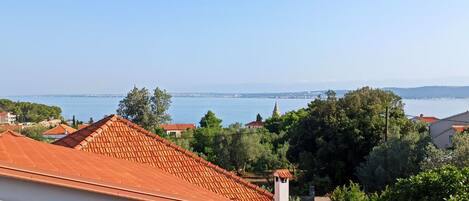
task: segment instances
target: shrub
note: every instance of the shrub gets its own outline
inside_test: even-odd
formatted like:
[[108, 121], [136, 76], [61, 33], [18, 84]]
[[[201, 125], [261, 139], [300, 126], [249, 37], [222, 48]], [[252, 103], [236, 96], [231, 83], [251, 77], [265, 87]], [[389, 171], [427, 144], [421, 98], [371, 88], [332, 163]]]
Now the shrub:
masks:
[[420, 174], [404, 179], [398, 179], [398, 182], [383, 192], [382, 196], [382, 200], [391, 201], [409, 200], [416, 201], [427, 201], [456, 200], [467, 200], [469, 189], [469, 168], [460, 169], [453, 166], [446, 166], [441, 168], [419, 173]]
[[362, 191], [360, 189], [360, 185], [356, 183], [351, 182], [347, 185], [341, 186], [336, 187], [331, 196], [331, 200], [334, 201], [365, 201], [369, 200], [368, 196]]

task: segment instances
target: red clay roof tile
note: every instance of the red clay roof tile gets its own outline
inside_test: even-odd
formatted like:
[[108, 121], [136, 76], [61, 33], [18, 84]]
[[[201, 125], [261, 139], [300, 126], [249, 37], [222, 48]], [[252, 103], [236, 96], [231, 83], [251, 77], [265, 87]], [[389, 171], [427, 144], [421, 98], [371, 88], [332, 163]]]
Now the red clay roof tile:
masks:
[[6, 131], [0, 134], [0, 176], [11, 177], [24, 180], [37, 182], [106, 194], [115, 196], [141, 200], [196, 200], [200, 201], [209, 200], [215, 201], [228, 199], [207, 190], [199, 187], [165, 172], [144, 164], [140, 164], [92, 153], [85, 152], [35, 141], [12, 131]]
[[44, 132], [43, 135], [58, 135], [69, 134], [74, 132], [78, 130], [64, 124], [60, 124], [55, 127]]
[[232, 173], [212, 164], [191, 152], [180, 147], [154, 134], [123, 118], [116, 115], [112, 115], [103, 119], [57, 141], [54, 144], [81, 150], [105, 155], [151, 165], [192, 183], [224, 196], [232, 200], [253, 201], [265, 201], [274, 199], [272, 193], [248, 182]]
[[288, 169], [280, 169], [275, 171], [274, 171], [273, 175], [281, 178], [286, 178], [290, 179], [294, 177], [293, 176]]
[[179, 130], [181, 131], [190, 129], [194, 129], [196, 128], [195, 124], [163, 124], [159, 126], [161, 127], [161, 128], [166, 131], [171, 130]]

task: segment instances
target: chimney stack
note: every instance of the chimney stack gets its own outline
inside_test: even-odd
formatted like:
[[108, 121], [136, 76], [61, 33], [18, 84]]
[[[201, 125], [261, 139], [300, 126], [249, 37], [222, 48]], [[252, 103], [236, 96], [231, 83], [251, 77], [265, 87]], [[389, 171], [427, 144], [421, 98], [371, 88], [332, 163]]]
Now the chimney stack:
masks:
[[288, 201], [289, 199], [289, 179], [293, 178], [292, 174], [286, 169], [278, 169], [280, 170], [276, 170], [273, 174], [274, 178], [275, 190], [274, 197], [274, 201]]

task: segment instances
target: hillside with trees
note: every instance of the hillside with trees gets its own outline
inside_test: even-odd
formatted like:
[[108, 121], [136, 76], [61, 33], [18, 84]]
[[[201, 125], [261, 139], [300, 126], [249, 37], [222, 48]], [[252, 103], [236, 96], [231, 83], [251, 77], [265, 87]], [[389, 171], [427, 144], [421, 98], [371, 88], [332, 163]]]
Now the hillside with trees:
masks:
[[6, 99], [0, 99], [0, 111], [5, 111], [14, 113], [17, 117], [17, 122], [39, 122], [50, 118], [57, 119], [62, 119], [61, 113], [62, 111], [60, 107], [54, 106], [50, 106], [43, 104], [34, 103], [28, 102], [16, 102]]

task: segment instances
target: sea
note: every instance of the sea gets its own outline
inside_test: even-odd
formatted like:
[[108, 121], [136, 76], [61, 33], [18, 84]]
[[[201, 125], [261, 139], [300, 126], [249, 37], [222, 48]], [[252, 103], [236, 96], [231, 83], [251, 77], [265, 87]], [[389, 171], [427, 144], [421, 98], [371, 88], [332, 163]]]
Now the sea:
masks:
[[[289, 111], [307, 107], [308, 103], [312, 101], [311, 99], [282, 99], [260, 98], [223, 98], [201, 97], [173, 97], [171, 106], [169, 112], [172, 118], [172, 123], [193, 123], [198, 124], [201, 118], [208, 110], [212, 110], [218, 117], [222, 119], [224, 126], [238, 122], [243, 124], [255, 120], [257, 114], [261, 114], [264, 118], [270, 117], [276, 101], [282, 113]], [[116, 113], [119, 102], [123, 97], [117, 96], [6, 96], [5, 98], [16, 101], [23, 101], [39, 103], [58, 106], [62, 108], [62, 114], [66, 119], [70, 119], [74, 116], [81, 121], [87, 122], [92, 117], [95, 121], [100, 119], [107, 115]], [[403, 99], [405, 112], [410, 117], [422, 114], [442, 118], [446, 117], [469, 110], [469, 99], [437, 98], [439, 99]]]

